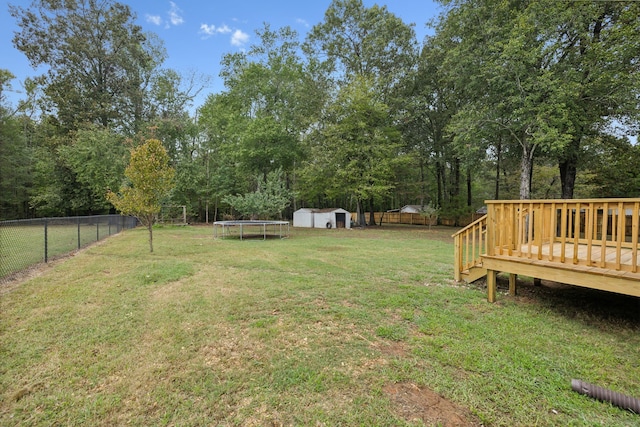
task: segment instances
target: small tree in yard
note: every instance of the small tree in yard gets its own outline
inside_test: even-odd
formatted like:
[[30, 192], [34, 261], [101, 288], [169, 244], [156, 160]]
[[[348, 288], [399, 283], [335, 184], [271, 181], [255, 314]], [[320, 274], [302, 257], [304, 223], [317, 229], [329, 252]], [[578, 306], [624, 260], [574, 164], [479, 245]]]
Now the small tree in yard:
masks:
[[175, 170], [170, 167], [168, 154], [160, 141], [156, 139], [150, 139], [140, 146], [132, 150], [129, 164], [125, 171], [125, 175], [130, 182], [121, 187], [118, 194], [108, 190], [107, 199], [119, 211], [126, 215], [136, 216], [149, 232], [149, 238], [150, 252], [153, 252], [153, 237], [152, 228], [157, 215], [161, 209], [161, 201], [172, 190]]
[[430, 202], [427, 206], [423, 206], [420, 211], [420, 215], [424, 217], [428, 220], [429, 230], [430, 230], [432, 225], [437, 223], [438, 218], [440, 214], [440, 208], [436, 207]]
[[240, 195], [228, 196], [223, 199], [227, 203], [242, 215], [251, 219], [266, 219], [280, 216], [285, 208], [289, 206], [292, 194], [286, 187], [283, 175], [282, 169], [278, 169], [268, 173], [265, 181], [258, 180], [257, 191]]

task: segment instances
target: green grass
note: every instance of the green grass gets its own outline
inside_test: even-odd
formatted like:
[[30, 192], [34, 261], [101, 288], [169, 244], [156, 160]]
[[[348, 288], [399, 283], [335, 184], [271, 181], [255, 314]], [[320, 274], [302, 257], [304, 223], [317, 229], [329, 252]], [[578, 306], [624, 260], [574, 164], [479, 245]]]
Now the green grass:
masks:
[[449, 230], [405, 227], [359, 230], [292, 230], [290, 239], [246, 240], [213, 240], [211, 227], [166, 228], [154, 230], [154, 253], [149, 254], [145, 229], [130, 230], [55, 264], [40, 275], [0, 294], [0, 425], [374, 425], [385, 426], [421, 425], [418, 419], [405, 418], [384, 390], [390, 384], [408, 384], [431, 389], [470, 412], [473, 423], [496, 426], [624, 426], [640, 424], [639, 416], [570, 391], [570, 380], [576, 378], [640, 397], [640, 320], [634, 315], [635, 300], [573, 288], [535, 288], [525, 283], [518, 298], [500, 294], [498, 304], [488, 304], [483, 287], [452, 284], [453, 247]]

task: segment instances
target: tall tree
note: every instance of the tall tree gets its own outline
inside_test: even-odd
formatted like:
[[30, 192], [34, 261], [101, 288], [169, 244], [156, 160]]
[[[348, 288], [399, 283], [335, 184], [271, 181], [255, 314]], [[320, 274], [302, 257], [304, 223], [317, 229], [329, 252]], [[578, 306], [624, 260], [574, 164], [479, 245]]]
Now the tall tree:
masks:
[[307, 36], [306, 49], [310, 54], [326, 57], [334, 76], [342, 83], [347, 83], [355, 77], [365, 77], [372, 80], [377, 90], [383, 93], [383, 102], [390, 103], [388, 97], [400, 78], [414, 66], [417, 52], [417, 45], [413, 29], [398, 17], [388, 11], [386, 7], [375, 5], [367, 9], [361, 0], [333, 0], [325, 12], [324, 21], [314, 26]]
[[567, 117], [561, 101], [562, 87], [558, 81], [551, 79], [545, 67], [544, 41], [540, 40], [535, 24], [524, 18], [528, 1], [504, 2], [489, 0], [477, 1], [455, 1], [439, 25], [436, 37], [443, 38], [449, 47], [443, 65], [453, 80], [461, 105], [450, 126], [456, 142], [463, 146], [478, 141], [486, 141], [487, 134], [506, 135], [509, 139], [495, 138], [503, 144], [508, 143], [520, 152], [520, 199], [530, 199], [532, 173], [535, 155], [539, 152], [562, 149], [570, 137], [561, 131], [560, 125]]
[[29, 9], [10, 5], [10, 13], [16, 19], [20, 29], [13, 38], [14, 47], [24, 53], [33, 67], [46, 66], [48, 71], [38, 79], [55, 110], [58, 119], [65, 130], [76, 129], [79, 123], [87, 122], [134, 132], [140, 127], [145, 113], [145, 92], [152, 72], [164, 59], [164, 50], [156, 37], [143, 33], [142, 28], [134, 23], [135, 16], [127, 5], [110, 0], [35, 0]]
[[209, 95], [205, 103], [198, 111], [198, 124], [205, 136], [202, 147], [203, 149], [201, 158], [204, 162], [205, 172], [204, 181], [200, 188], [202, 198], [205, 204], [205, 218], [209, 218], [209, 206], [212, 206], [215, 219], [222, 198], [227, 195], [246, 192], [243, 179], [239, 174], [233, 153], [233, 147], [239, 144], [238, 132], [235, 128], [237, 107], [234, 98], [227, 93]]
[[108, 188], [117, 188], [122, 179], [127, 160], [127, 152], [125, 144], [125, 138], [99, 126], [87, 126], [73, 133], [69, 144], [58, 146], [57, 153], [60, 160], [73, 176], [75, 182], [83, 189], [83, 199], [75, 202], [90, 213], [100, 213], [108, 211], [111, 206], [104, 196]]
[[595, 137], [602, 141], [616, 141], [606, 135], [612, 127], [621, 125], [628, 130], [637, 125], [640, 115], [638, 100], [640, 92], [640, 3], [627, 1], [597, 1], [580, 3], [570, 2], [565, 5], [547, 1], [543, 3], [531, 2], [528, 11], [529, 19], [537, 24], [539, 36], [544, 42], [545, 67], [563, 86], [562, 104], [568, 113], [561, 130], [570, 135], [570, 140], [557, 155], [562, 189], [562, 198], [572, 198], [578, 169], [583, 163], [583, 151]]
[[[420, 194], [419, 203], [424, 206], [430, 201], [437, 207], [449, 209], [452, 201], [448, 195], [457, 194], [455, 185], [450, 186], [448, 177], [457, 175], [450, 173], [452, 166], [459, 162], [457, 150], [447, 129], [456, 110], [459, 102], [455, 92], [453, 82], [447, 78], [447, 74], [442, 65], [447, 49], [446, 45], [439, 45], [440, 39], [431, 38], [426, 40], [421, 52], [416, 70], [409, 75], [405, 82], [404, 101], [402, 108], [403, 114], [400, 121], [407, 150], [415, 155], [419, 170]], [[435, 183], [432, 187], [429, 193], [427, 189], [429, 183]]]
[[606, 127], [617, 121], [632, 121], [638, 116], [638, 62], [640, 58], [637, 47], [640, 42], [639, 20], [640, 6], [637, 2], [575, 2], [561, 3], [550, 0], [501, 2], [492, 0], [472, 1], [445, 1], [450, 7], [438, 27], [437, 37], [447, 39], [451, 45], [445, 62], [456, 82], [456, 88], [464, 98], [464, 104], [454, 121], [456, 140], [481, 140], [480, 134], [494, 133], [502, 149], [521, 152], [520, 198], [528, 198], [530, 194], [534, 157], [541, 154], [558, 156], [564, 198], [571, 197], [583, 143], [598, 134], [606, 131]]
[[[327, 92], [334, 98], [327, 101], [326, 114], [333, 117], [321, 118], [329, 124], [317, 126], [319, 138], [313, 141], [315, 153], [324, 150], [327, 154], [334, 150], [340, 150], [334, 155], [343, 157], [347, 164], [357, 169], [355, 182], [340, 172], [348, 192], [354, 196], [359, 210], [364, 202], [368, 202], [371, 212], [376, 199], [389, 195], [393, 185], [395, 169], [389, 169], [398, 153], [399, 135], [396, 128], [401, 102], [399, 89], [400, 83], [416, 64], [417, 44], [413, 28], [382, 6], [364, 7], [362, 0], [334, 0], [327, 9], [323, 21], [312, 28], [307, 37], [304, 47], [310, 57], [323, 60], [321, 70], [326, 70], [328, 78], [336, 84]], [[311, 168], [304, 171], [307, 182], [313, 180], [313, 173], [318, 174], [316, 180], [324, 179], [326, 171], [314, 166], [323, 162], [324, 155], [319, 162], [312, 158], [308, 164]], [[392, 156], [376, 165], [367, 163], [375, 159], [383, 159], [382, 151]], [[358, 127], [364, 122], [374, 126], [368, 131]], [[380, 121], [380, 111], [386, 111], [387, 121]], [[339, 144], [339, 135], [348, 141], [343, 145]], [[381, 150], [383, 141], [389, 144], [388, 149]], [[374, 173], [365, 180], [363, 174]], [[356, 158], [369, 158], [359, 163]], [[361, 108], [350, 112], [346, 108]], [[367, 106], [365, 101], [371, 101], [373, 105]]]
[[0, 220], [25, 218], [30, 211], [28, 203], [30, 190], [32, 186], [32, 180], [33, 154], [28, 142], [27, 133], [25, 129], [33, 126], [33, 122], [27, 117], [17, 114], [19, 108], [9, 104], [6, 100], [4, 94], [12, 89], [10, 84], [14, 77], [8, 70], [0, 69]]
[[323, 94], [316, 89], [318, 82], [313, 80], [313, 75], [307, 72], [306, 65], [300, 56], [300, 43], [297, 33], [288, 27], [272, 30], [268, 24], [262, 29], [256, 32], [261, 42], [251, 46], [247, 52], [226, 55], [222, 60], [223, 69], [221, 73], [228, 91], [228, 96], [234, 101], [229, 105], [236, 108], [232, 126], [238, 138], [239, 148], [235, 153], [239, 164], [250, 176], [259, 173], [265, 178], [269, 171], [281, 168], [287, 174], [293, 170], [294, 162], [301, 157], [301, 136], [313, 121], [322, 105]]
[[216, 194], [216, 200], [220, 200], [223, 195], [252, 193], [259, 188], [254, 178], [259, 175], [264, 183], [271, 171], [282, 170], [288, 190], [294, 186], [296, 170], [306, 152], [302, 141], [316, 123], [324, 106], [326, 78], [318, 72], [319, 64], [313, 59], [303, 60], [297, 33], [288, 27], [273, 30], [266, 24], [256, 33], [260, 41], [246, 51], [227, 55], [223, 58], [221, 75], [227, 88], [224, 93], [209, 97], [200, 111], [200, 120], [209, 139], [207, 150], [213, 162], [207, 170], [208, 177], [219, 183], [211, 194]]
[[[407, 158], [401, 154], [401, 134], [395, 127], [388, 106], [381, 101], [380, 95], [366, 78], [360, 77], [341, 90], [336, 101], [329, 109], [326, 123], [317, 133], [311, 156], [307, 166], [307, 176], [322, 176], [326, 194], [332, 197], [347, 193], [356, 200], [358, 213], [362, 213], [363, 203], [384, 197], [394, 188], [397, 170], [404, 165]], [[364, 225], [364, 216], [358, 215], [359, 224]], [[375, 225], [372, 208], [370, 222]]]

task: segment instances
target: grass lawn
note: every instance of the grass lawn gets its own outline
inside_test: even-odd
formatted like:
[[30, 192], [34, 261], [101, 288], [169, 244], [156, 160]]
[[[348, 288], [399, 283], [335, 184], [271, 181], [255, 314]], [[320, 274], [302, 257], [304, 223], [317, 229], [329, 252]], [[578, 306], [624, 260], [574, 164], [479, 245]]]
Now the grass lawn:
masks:
[[9, 284], [0, 289], [0, 425], [136, 425], [223, 426], [334, 425], [387, 426], [419, 425], [552, 426], [640, 426], [640, 416], [570, 391], [573, 377], [640, 398], [640, 324], [637, 299], [563, 286], [520, 284], [517, 298], [501, 294], [497, 304], [488, 304], [482, 285], [457, 285], [452, 282], [453, 246], [450, 229], [401, 227], [358, 230], [291, 230], [290, 239], [213, 240], [210, 226], [154, 229], [154, 253], [149, 253], [145, 229], [128, 230], [69, 258], [44, 267], [42, 273], [20, 284]]

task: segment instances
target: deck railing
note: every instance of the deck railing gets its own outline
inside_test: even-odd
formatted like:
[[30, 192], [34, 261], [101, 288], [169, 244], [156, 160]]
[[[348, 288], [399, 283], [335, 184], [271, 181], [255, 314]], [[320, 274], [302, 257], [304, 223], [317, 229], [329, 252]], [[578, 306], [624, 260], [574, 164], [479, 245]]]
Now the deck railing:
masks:
[[487, 255], [504, 255], [571, 264], [625, 271], [637, 272], [640, 228], [640, 199], [605, 199], [565, 200], [550, 200], [487, 201]]
[[481, 264], [481, 255], [486, 254], [487, 250], [487, 241], [486, 237], [487, 231], [487, 216], [485, 215], [470, 224], [453, 235], [454, 241], [455, 261], [454, 272], [456, 281], [460, 281], [462, 277], [462, 272], [469, 270], [473, 267]]

